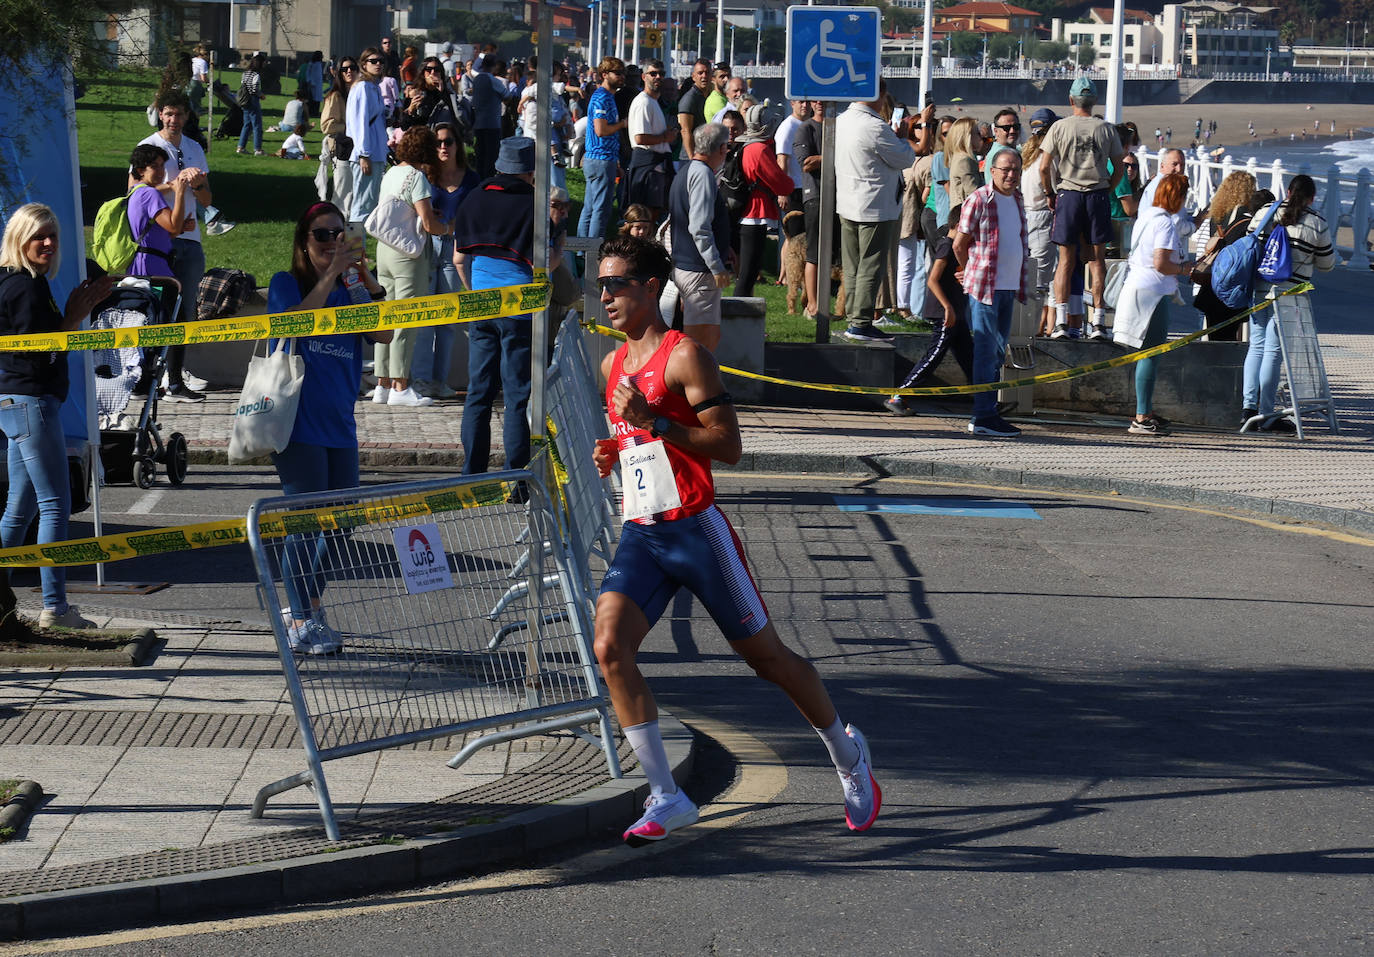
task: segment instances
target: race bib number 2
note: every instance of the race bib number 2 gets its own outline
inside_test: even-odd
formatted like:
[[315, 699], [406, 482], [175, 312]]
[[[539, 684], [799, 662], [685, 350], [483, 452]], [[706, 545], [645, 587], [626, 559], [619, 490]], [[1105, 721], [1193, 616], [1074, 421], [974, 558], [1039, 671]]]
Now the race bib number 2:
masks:
[[620, 450], [620, 458], [623, 493], [623, 518], [627, 521], [651, 517], [657, 514], [681, 507], [681, 499], [668, 457], [664, 442], [660, 439]]

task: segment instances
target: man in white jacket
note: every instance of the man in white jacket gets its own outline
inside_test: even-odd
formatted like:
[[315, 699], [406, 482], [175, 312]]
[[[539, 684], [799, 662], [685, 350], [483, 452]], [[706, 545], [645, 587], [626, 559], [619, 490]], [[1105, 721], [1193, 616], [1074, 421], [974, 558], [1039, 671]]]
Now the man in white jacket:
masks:
[[876, 294], [885, 277], [889, 250], [895, 243], [901, 212], [902, 172], [913, 162], [913, 150], [897, 136], [880, 113], [881, 100], [870, 102], [854, 102], [836, 118], [836, 211], [840, 219], [842, 267], [847, 297], [848, 326], [840, 335], [853, 342], [891, 345], [891, 335], [873, 325]]

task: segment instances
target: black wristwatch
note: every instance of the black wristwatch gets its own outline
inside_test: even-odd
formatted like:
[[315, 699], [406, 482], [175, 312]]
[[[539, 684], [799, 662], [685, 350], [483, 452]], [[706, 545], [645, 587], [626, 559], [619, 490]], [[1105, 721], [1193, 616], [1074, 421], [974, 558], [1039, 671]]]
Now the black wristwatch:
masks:
[[654, 418], [649, 431], [652, 438], [659, 438], [665, 435], [671, 428], [672, 424], [672, 420], [665, 416], [658, 416]]

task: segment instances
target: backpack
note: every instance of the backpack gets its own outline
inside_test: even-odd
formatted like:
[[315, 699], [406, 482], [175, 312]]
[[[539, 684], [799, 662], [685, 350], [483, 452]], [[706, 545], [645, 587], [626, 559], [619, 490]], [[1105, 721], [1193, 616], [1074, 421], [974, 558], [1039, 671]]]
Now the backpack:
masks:
[[1287, 229], [1282, 225], [1276, 225], [1271, 231], [1265, 244], [1264, 251], [1257, 268], [1260, 277], [1271, 283], [1286, 281], [1292, 277], [1292, 260]]
[[95, 219], [92, 242], [89, 255], [107, 274], [124, 272], [139, 251], [154, 252], [143, 248], [142, 243], [154, 221], [150, 219], [142, 234], [134, 237], [129, 217], [129, 201], [135, 191], [147, 185], [139, 183], [128, 194], [110, 200], [100, 206]]
[[1213, 291], [1217, 298], [1229, 308], [1240, 310], [1250, 307], [1253, 295], [1254, 280], [1262, 257], [1259, 237], [1272, 219], [1280, 203], [1274, 202], [1254, 229], [1219, 251], [1211, 266], [1211, 281]]
[[718, 175], [719, 193], [724, 200], [728, 211], [732, 218], [737, 219], [742, 216], [749, 203], [753, 185], [744, 174], [742, 163], [743, 145], [731, 144]]

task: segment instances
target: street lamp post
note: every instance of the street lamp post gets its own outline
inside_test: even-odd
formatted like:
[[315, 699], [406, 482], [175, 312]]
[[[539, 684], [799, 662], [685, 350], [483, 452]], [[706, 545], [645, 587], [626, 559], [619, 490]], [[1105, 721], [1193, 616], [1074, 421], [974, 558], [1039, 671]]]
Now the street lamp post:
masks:
[[1272, 46], [1269, 46], [1266, 51], [1266, 69], [1265, 74], [1266, 82], [1270, 81], [1271, 65]]
[[698, 35], [696, 52], [697, 58], [701, 58], [701, 53], [703, 37], [703, 17], [699, 12], [698, 27]]
[[761, 66], [761, 44], [762, 28], [761, 24], [756, 27], [756, 55], [754, 63], [755, 67]]
[[983, 35], [982, 68], [982, 74], [985, 78], [987, 74], [988, 56], [988, 35], [985, 31]]
[[735, 61], [735, 24], [730, 24], [730, 54], [728, 62], [734, 67]]
[[632, 62], [636, 64], [640, 63], [640, 35], [641, 29], [640, 6], [640, 0], [635, 0], [634, 4], [633, 19], [633, 27]]

